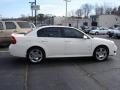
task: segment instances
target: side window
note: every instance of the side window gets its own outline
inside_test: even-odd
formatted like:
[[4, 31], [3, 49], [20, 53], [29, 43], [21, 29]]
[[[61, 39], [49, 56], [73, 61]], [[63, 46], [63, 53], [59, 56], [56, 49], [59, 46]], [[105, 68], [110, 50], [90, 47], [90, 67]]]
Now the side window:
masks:
[[2, 22], [0, 22], [0, 30], [3, 30], [4, 29], [3, 26]]
[[20, 27], [21, 28], [31, 28], [31, 25], [27, 22], [17, 22], [17, 23]]
[[16, 29], [16, 25], [12, 22], [5, 22], [6, 28], [7, 29]]
[[61, 33], [63, 33], [63, 37], [68, 38], [83, 38], [84, 33], [83, 35], [83, 33], [72, 28], [63, 28], [63, 32]]
[[61, 37], [61, 35], [60, 28], [56, 27], [48, 27], [50, 28], [46, 28], [39, 30], [38, 29], [37, 36], [40, 37]]

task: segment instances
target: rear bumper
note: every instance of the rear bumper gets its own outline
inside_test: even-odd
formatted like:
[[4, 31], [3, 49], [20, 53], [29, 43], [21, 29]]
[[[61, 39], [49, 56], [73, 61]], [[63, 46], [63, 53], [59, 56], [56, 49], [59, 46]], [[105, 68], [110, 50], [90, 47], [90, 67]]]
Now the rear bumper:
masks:
[[26, 57], [26, 54], [25, 49], [21, 48], [23, 47], [18, 47], [15, 45], [11, 44], [9, 47], [9, 51], [10, 55], [18, 57]]

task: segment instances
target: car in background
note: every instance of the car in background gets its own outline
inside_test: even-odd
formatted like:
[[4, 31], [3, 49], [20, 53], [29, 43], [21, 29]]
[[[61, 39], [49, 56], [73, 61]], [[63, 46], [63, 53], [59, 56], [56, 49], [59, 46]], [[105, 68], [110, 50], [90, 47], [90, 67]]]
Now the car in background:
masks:
[[103, 61], [107, 60], [108, 56], [111, 55], [116, 55], [117, 47], [114, 42], [114, 41], [109, 40], [100, 38], [94, 38], [88, 35], [82, 31], [78, 29], [72, 27], [62, 26], [42, 26], [44, 27], [40, 27], [25, 35], [16, 34], [12, 34], [11, 39], [11, 45], [9, 46], [9, 50], [10, 54], [14, 56], [27, 58], [30, 62], [34, 63], [38, 63], [46, 58], [51, 58], [76, 57], [94, 57], [95, 60], [99, 61]]
[[90, 31], [89, 33], [95, 35], [103, 35], [108, 34], [109, 30], [109, 29], [101, 27], [98, 28]]
[[28, 22], [26, 21], [0, 21], [0, 45], [9, 45], [10, 41], [9, 43], [10, 39], [10, 37], [12, 33], [18, 33], [25, 34], [33, 30], [31, 29], [34, 28], [34, 25], [30, 26], [32, 25]]
[[118, 27], [108, 32], [109, 37], [115, 37], [120, 38], [120, 27]]
[[99, 27], [95, 26], [91, 26], [93, 27], [90, 27], [84, 30], [85, 34], [86, 32], [88, 35], [91, 30], [95, 30]]

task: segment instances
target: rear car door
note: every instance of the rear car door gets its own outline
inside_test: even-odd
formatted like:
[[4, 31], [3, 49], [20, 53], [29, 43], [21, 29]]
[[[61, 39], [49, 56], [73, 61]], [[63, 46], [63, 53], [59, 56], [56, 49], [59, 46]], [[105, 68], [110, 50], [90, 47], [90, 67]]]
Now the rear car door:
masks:
[[45, 50], [48, 57], [60, 57], [64, 55], [64, 38], [61, 38], [61, 29], [58, 27], [48, 27], [38, 30], [37, 34], [38, 38], [38, 40], [37, 38], [38, 42], [44, 46], [45, 46]]

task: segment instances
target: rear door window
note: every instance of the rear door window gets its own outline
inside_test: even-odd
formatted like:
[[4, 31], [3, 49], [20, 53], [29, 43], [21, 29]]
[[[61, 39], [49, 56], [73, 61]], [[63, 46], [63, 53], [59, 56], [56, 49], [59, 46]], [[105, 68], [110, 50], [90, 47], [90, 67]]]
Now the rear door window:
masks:
[[30, 23], [26, 22], [17, 22], [17, 24], [18, 24], [20, 28], [31, 28], [31, 27]]
[[0, 30], [1, 30], [5, 29], [3, 28], [3, 24], [4, 23], [0, 22]]
[[44, 28], [40, 30], [38, 30], [37, 35], [39, 37], [61, 37], [61, 32], [60, 28], [56, 27], [51, 27], [47, 28]]
[[7, 29], [16, 29], [16, 24], [15, 26], [14, 22], [5, 22], [6, 28]]

